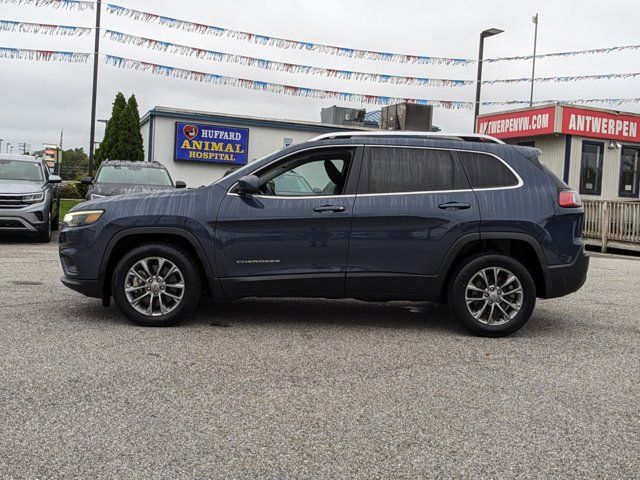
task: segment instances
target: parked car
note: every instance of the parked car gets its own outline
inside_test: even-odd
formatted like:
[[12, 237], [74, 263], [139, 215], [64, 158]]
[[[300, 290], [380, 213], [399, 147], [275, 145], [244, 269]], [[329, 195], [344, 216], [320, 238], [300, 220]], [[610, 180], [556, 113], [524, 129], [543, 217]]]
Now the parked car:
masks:
[[50, 174], [47, 166], [42, 159], [26, 155], [18, 155], [0, 154], [0, 232], [24, 232], [35, 236], [38, 241], [50, 242], [52, 230], [58, 230], [58, 217], [60, 204], [57, 185], [62, 181], [59, 176]]
[[97, 199], [127, 193], [135, 193], [186, 187], [186, 183], [179, 181], [173, 182], [166, 168], [159, 162], [142, 162], [115, 160], [110, 160], [102, 163], [96, 173], [95, 177], [86, 177], [80, 182], [88, 186], [86, 200]]
[[[368, 300], [448, 300], [455, 317], [478, 335], [501, 336], [517, 331], [531, 317], [537, 297], [552, 299], [579, 290], [586, 278], [589, 260], [580, 235], [584, 213], [579, 196], [540, 162], [538, 149], [510, 145], [483, 135], [457, 136], [430, 134], [346, 132], [324, 135], [253, 162], [204, 188], [121, 196], [110, 201], [96, 200], [75, 207], [65, 218], [59, 241], [64, 285], [109, 304], [111, 296], [122, 313], [138, 325], [167, 327], [185, 318], [195, 309], [202, 292], [220, 299], [255, 296], [349, 298]], [[269, 186], [293, 172], [306, 180], [279, 192]]]

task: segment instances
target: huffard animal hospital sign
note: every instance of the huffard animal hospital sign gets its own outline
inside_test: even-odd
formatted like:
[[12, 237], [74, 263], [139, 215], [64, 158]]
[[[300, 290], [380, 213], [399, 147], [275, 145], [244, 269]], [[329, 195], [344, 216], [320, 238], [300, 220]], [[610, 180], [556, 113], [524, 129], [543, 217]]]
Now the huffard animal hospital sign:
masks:
[[243, 165], [247, 163], [248, 157], [248, 143], [249, 129], [213, 125], [176, 122], [175, 147], [175, 161], [191, 161], [207, 163], [217, 163], [237, 165]]

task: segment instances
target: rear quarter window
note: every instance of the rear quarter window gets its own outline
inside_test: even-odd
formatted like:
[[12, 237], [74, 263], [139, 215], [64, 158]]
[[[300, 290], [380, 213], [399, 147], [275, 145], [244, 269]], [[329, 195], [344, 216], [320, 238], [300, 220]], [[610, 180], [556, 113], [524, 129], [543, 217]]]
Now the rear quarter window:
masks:
[[518, 179], [513, 173], [500, 159], [488, 154], [473, 152], [457, 152], [471, 185], [473, 189], [507, 187], [516, 186], [518, 183]]
[[440, 191], [463, 189], [468, 189], [469, 185], [460, 166], [449, 151], [430, 149], [403, 147], [371, 147], [368, 165], [367, 184], [366, 192], [371, 194]]

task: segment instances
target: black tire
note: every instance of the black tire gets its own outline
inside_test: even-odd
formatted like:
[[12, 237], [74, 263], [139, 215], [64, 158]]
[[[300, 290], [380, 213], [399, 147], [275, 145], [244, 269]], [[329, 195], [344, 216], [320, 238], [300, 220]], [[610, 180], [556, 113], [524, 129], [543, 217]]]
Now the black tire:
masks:
[[52, 231], [52, 227], [51, 218], [49, 218], [48, 222], [41, 226], [38, 230], [35, 236], [36, 241], [40, 243], [48, 243], [51, 241]]
[[[199, 302], [201, 294], [201, 279], [195, 259], [183, 250], [172, 245], [160, 243], [149, 243], [135, 248], [123, 256], [118, 262], [112, 275], [111, 292], [118, 309], [130, 320], [139, 326], [156, 327], [166, 327], [174, 325], [187, 318], [193, 311]], [[184, 292], [181, 300], [175, 308], [168, 313], [155, 316], [144, 314], [137, 310], [130, 302], [125, 291], [125, 284], [127, 275], [130, 269], [139, 261], [150, 257], [160, 257], [173, 263], [179, 270], [183, 278]], [[158, 291], [155, 295], [162, 296]]]
[[[499, 254], [482, 254], [472, 257], [466, 261], [455, 271], [449, 286], [448, 299], [451, 308], [456, 318], [467, 328], [477, 335], [491, 337], [499, 337], [508, 335], [520, 329], [531, 317], [536, 301], [536, 293], [535, 282], [526, 267], [518, 261], [510, 257]], [[495, 305], [491, 307], [484, 303], [484, 297], [490, 293], [473, 293], [482, 299], [470, 304], [478, 312], [483, 306], [492, 309], [500, 305], [510, 314], [516, 310], [504, 303], [505, 299], [521, 307], [510, 319], [496, 310], [495, 316], [499, 319], [491, 324], [487, 318], [490, 312], [480, 314], [480, 319], [473, 316], [467, 306], [467, 287], [473, 276], [485, 269], [499, 268], [498, 279], [504, 279], [507, 273], [512, 273], [520, 283], [522, 296], [517, 298], [516, 295], [500, 297], [498, 301], [488, 302]], [[500, 285], [500, 280], [493, 283], [489, 272], [489, 284], [494, 283]], [[481, 281], [478, 286], [483, 287]], [[490, 295], [495, 295], [492, 290]]]

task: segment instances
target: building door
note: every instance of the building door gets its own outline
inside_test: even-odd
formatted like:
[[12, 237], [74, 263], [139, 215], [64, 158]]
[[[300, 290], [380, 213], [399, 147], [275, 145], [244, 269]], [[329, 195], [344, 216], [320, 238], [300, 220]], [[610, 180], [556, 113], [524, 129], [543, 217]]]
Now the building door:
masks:
[[237, 194], [232, 187], [222, 201], [216, 225], [216, 262], [224, 293], [242, 295], [314, 294], [339, 295], [344, 292], [344, 281], [357, 177], [362, 149], [357, 147], [341, 148], [332, 147], [311, 149], [277, 161], [252, 173], [259, 177], [260, 195], [245, 196]]
[[350, 294], [377, 294], [381, 293], [418, 294], [429, 294], [444, 258], [454, 244], [465, 235], [479, 237], [480, 214], [477, 201], [458, 158], [448, 151], [428, 148], [372, 146], [366, 149], [356, 198], [349, 256], [346, 289]]

